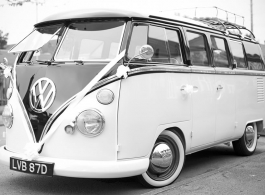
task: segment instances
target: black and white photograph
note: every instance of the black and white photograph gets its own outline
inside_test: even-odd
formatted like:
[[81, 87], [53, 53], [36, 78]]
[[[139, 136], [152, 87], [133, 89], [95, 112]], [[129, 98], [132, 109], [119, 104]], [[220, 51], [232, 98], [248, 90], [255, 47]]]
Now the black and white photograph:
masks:
[[0, 195], [88, 194], [97, 195], [265, 195], [265, 10], [265, 0], [81, 0], [0, 0]]

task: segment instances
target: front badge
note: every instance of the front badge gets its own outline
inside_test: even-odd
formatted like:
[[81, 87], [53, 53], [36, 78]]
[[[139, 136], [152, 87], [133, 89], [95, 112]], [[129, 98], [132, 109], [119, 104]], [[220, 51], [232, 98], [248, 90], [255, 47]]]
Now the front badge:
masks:
[[29, 101], [30, 99], [30, 106], [34, 112], [41, 113], [47, 110], [52, 104], [55, 98], [56, 90], [54, 83], [50, 79], [46, 78], [41, 78], [35, 82], [32, 87], [31, 86]]

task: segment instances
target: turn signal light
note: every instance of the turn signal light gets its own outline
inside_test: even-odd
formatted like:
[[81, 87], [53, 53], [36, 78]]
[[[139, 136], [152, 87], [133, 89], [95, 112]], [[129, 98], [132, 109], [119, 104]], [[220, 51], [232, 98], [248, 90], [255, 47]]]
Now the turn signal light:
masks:
[[111, 104], [114, 99], [114, 94], [111, 90], [107, 89], [103, 89], [99, 91], [97, 95], [97, 99], [99, 103], [106, 105]]

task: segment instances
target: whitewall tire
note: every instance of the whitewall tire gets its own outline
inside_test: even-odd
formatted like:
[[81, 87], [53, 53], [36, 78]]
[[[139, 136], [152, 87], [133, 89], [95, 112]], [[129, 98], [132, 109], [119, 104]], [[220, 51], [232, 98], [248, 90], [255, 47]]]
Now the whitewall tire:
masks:
[[150, 187], [160, 187], [168, 185], [175, 181], [179, 175], [183, 167], [185, 159], [185, 154], [184, 143], [180, 135], [176, 132], [165, 130], [159, 136], [156, 141], [150, 156], [150, 161], [148, 170], [144, 173], [138, 177], [139, 181], [144, 185]]
[[251, 155], [255, 152], [257, 144], [257, 137], [258, 137], [257, 133], [257, 129], [256, 124], [246, 125], [245, 131], [243, 135], [240, 139], [233, 142], [232, 141], [234, 150], [238, 155], [247, 156]]

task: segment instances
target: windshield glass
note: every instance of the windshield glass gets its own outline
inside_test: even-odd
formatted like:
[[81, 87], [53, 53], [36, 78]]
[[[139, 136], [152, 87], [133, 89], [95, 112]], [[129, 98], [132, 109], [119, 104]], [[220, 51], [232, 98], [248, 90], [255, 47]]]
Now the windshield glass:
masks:
[[43, 49], [47, 51], [48, 50], [55, 50], [55, 47], [58, 42], [59, 38], [60, 30], [62, 26], [63, 25], [52, 25], [54, 26], [49, 26], [38, 28], [37, 28], [24, 39], [18, 44], [9, 51], [10, 52], [18, 52], [33, 51], [38, 50], [42, 47], [45, 46]]
[[55, 60], [62, 61], [71, 61], [80, 60], [84, 61], [99, 60], [110, 60], [114, 58], [118, 55], [119, 50], [125, 25], [124, 21], [98, 21], [94, 22], [90, 22], [74, 23], [70, 24], [69, 28], [55, 57]]

